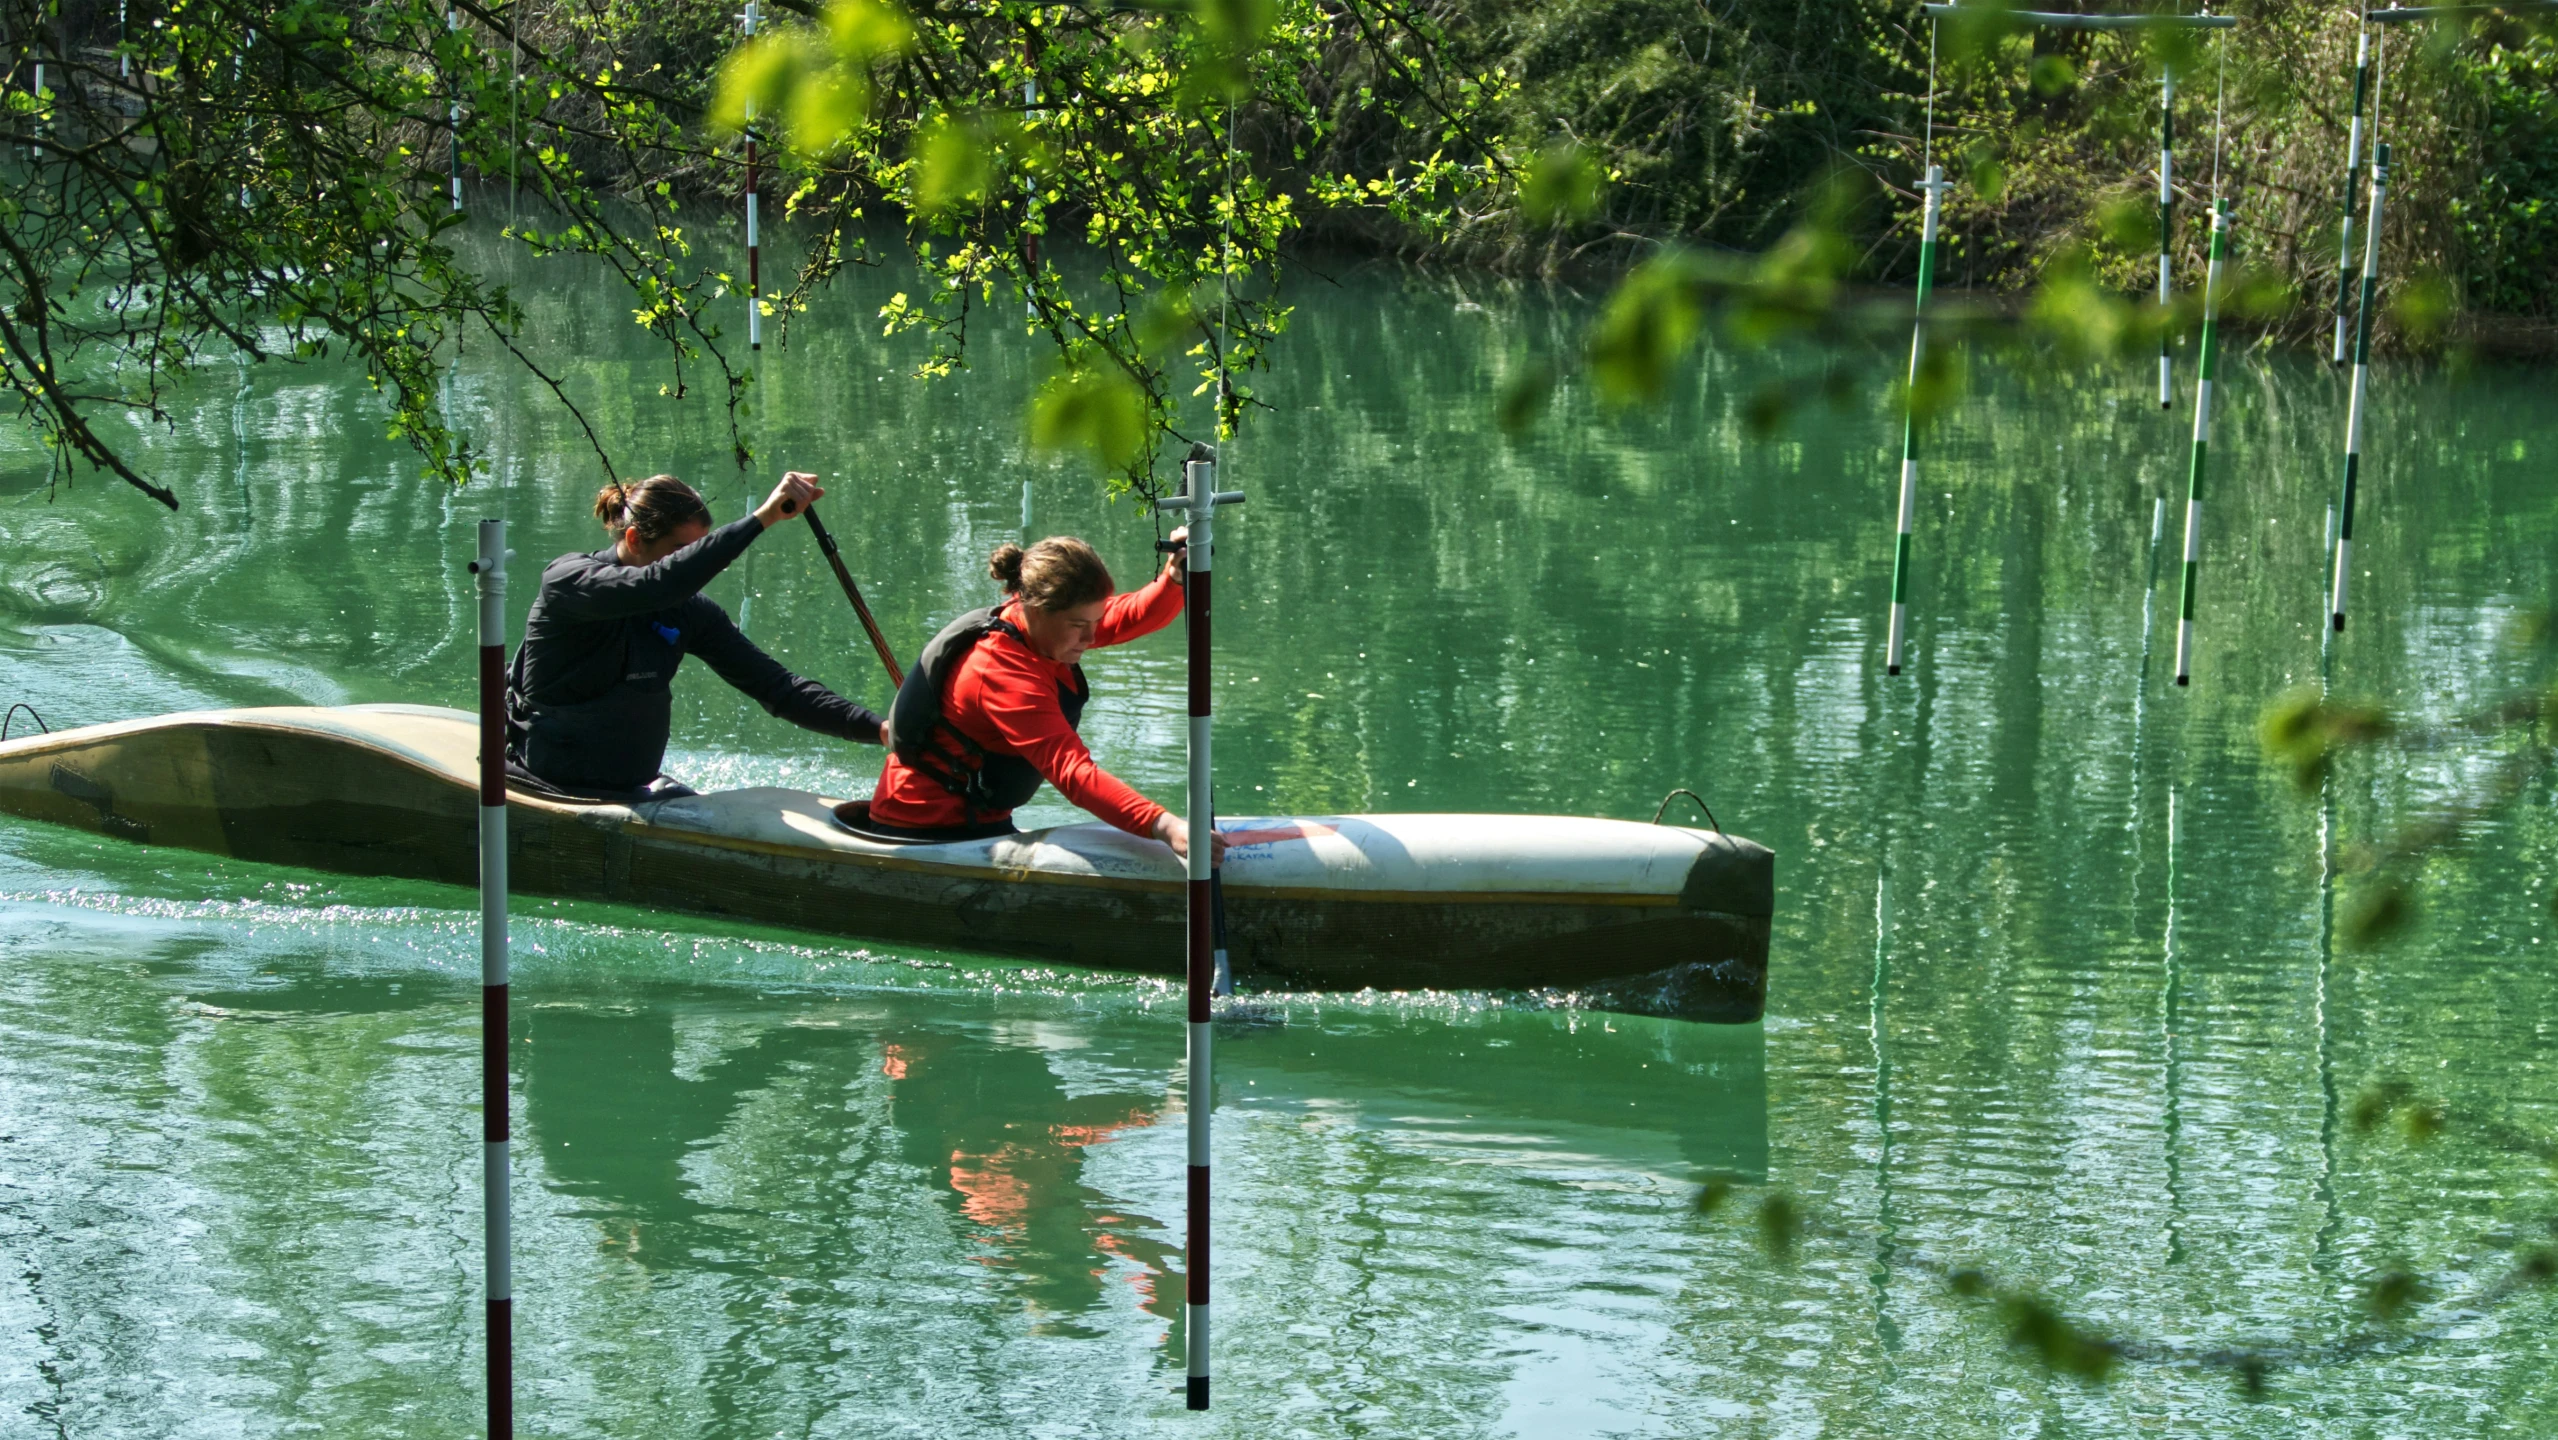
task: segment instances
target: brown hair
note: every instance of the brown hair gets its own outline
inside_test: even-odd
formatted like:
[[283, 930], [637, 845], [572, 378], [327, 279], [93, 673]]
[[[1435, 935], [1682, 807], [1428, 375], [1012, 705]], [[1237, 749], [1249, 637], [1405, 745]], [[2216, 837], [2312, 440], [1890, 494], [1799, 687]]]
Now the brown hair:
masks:
[[635, 483], [615, 482], [602, 487], [595, 496], [594, 513], [613, 532], [631, 530], [642, 543], [652, 544], [695, 519], [707, 524], [711, 518], [704, 500], [692, 487], [672, 475], [660, 474]]
[[1115, 589], [1112, 577], [1096, 551], [1087, 543], [1074, 537], [1048, 537], [1027, 548], [1008, 543], [996, 547], [988, 562], [989, 574], [1028, 607], [1047, 612], [1068, 610], [1108, 597]]

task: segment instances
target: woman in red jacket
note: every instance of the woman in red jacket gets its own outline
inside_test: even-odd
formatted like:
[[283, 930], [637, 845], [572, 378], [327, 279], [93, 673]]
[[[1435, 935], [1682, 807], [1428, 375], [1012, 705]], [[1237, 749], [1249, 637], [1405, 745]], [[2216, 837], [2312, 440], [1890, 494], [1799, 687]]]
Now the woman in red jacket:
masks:
[[1091, 692], [1078, 662], [1086, 650], [1132, 641], [1166, 626], [1182, 611], [1184, 592], [1178, 551], [1150, 586], [1114, 596], [1112, 577], [1093, 548], [1079, 539], [1052, 536], [1027, 548], [1003, 544], [990, 556], [989, 571], [1010, 597], [996, 605], [964, 614], [932, 640], [898, 692], [888, 721], [893, 747], [868, 809], [846, 817], [854, 829], [893, 839], [936, 842], [1012, 833], [1011, 814], [1046, 781], [1079, 806], [1124, 831], [1161, 840], [1185, 858], [1189, 841], [1186, 823], [1098, 766], [1075, 729]]

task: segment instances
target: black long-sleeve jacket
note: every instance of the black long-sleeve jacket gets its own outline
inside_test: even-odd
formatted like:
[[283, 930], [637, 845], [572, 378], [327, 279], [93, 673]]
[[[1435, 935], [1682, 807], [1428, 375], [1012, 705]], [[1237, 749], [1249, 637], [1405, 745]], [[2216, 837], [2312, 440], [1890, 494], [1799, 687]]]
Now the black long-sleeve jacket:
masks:
[[638, 790], [659, 777], [671, 726], [671, 680], [686, 654], [699, 655], [719, 676], [777, 717], [822, 734], [878, 744], [882, 721], [870, 710], [786, 669], [743, 635], [717, 603], [698, 593], [761, 534], [762, 522], [750, 514], [645, 567], [622, 564], [612, 549], [561, 556], [546, 568], [512, 667], [509, 686], [510, 754], [516, 763], [551, 784], [575, 790]]

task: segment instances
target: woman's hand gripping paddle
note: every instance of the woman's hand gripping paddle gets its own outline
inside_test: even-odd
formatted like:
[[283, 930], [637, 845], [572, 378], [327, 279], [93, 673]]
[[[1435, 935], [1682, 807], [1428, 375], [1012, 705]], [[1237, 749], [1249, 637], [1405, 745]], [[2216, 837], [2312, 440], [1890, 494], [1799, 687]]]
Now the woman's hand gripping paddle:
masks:
[[[822, 523], [812, 503], [806, 507], [806, 519], [894, 685], [902, 685], [904, 676], [884, 635], [862, 597], [831, 533]], [[785, 499], [783, 506], [785, 515], [797, 508], [796, 501]]]

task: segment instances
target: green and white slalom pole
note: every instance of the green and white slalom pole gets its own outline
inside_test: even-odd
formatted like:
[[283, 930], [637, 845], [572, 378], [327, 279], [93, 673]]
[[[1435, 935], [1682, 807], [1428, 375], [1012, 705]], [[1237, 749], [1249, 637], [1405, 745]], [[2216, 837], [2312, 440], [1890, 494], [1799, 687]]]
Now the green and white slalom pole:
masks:
[[[2171, 299], [2173, 220], [2172, 122], [2175, 89], [2172, 67], [2162, 64], [2162, 105], [2158, 170], [2159, 190], [2159, 243], [2156, 291], [2157, 302], [2163, 314]], [[2172, 407], [2173, 394], [2169, 328], [2162, 323], [2158, 364], [2159, 402], [2162, 409]]]
[[2216, 322], [2230, 225], [2229, 204], [2225, 199], [2215, 204], [2205, 287], [2184, 549], [2182, 593], [2175, 665], [2175, 685], [2189, 685], [2195, 623], [2196, 590], [2201, 549], [2202, 501], [2217, 363]]
[[2359, 35], [2344, 181], [2338, 269], [2339, 281], [2333, 329], [2333, 363], [2344, 364], [2348, 355], [2348, 331], [2354, 279], [2353, 240], [2355, 217], [2354, 195], [2360, 163], [2360, 147], [2370, 71], [2371, 31], [2366, 28]]
[[1887, 635], [1887, 675], [1897, 676], [1903, 667], [1909, 575], [1911, 564], [1918, 471], [1915, 402], [1925, 351], [1925, 319], [1935, 261], [1942, 196], [1951, 183], [1944, 180], [1942, 166], [1930, 165], [1920, 187], [1925, 194], [1908, 393], [1905, 397], [1905, 423], [1897, 519], [1897, 528]]
[[2338, 514], [2330, 611], [2332, 630], [2344, 630], [2367, 387], [2369, 348], [2374, 318], [2383, 212], [2391, 147], [2382, 142], [2376, 146], [2367, 207], [2365, 247], [2355, 334], [2346, 441]]

